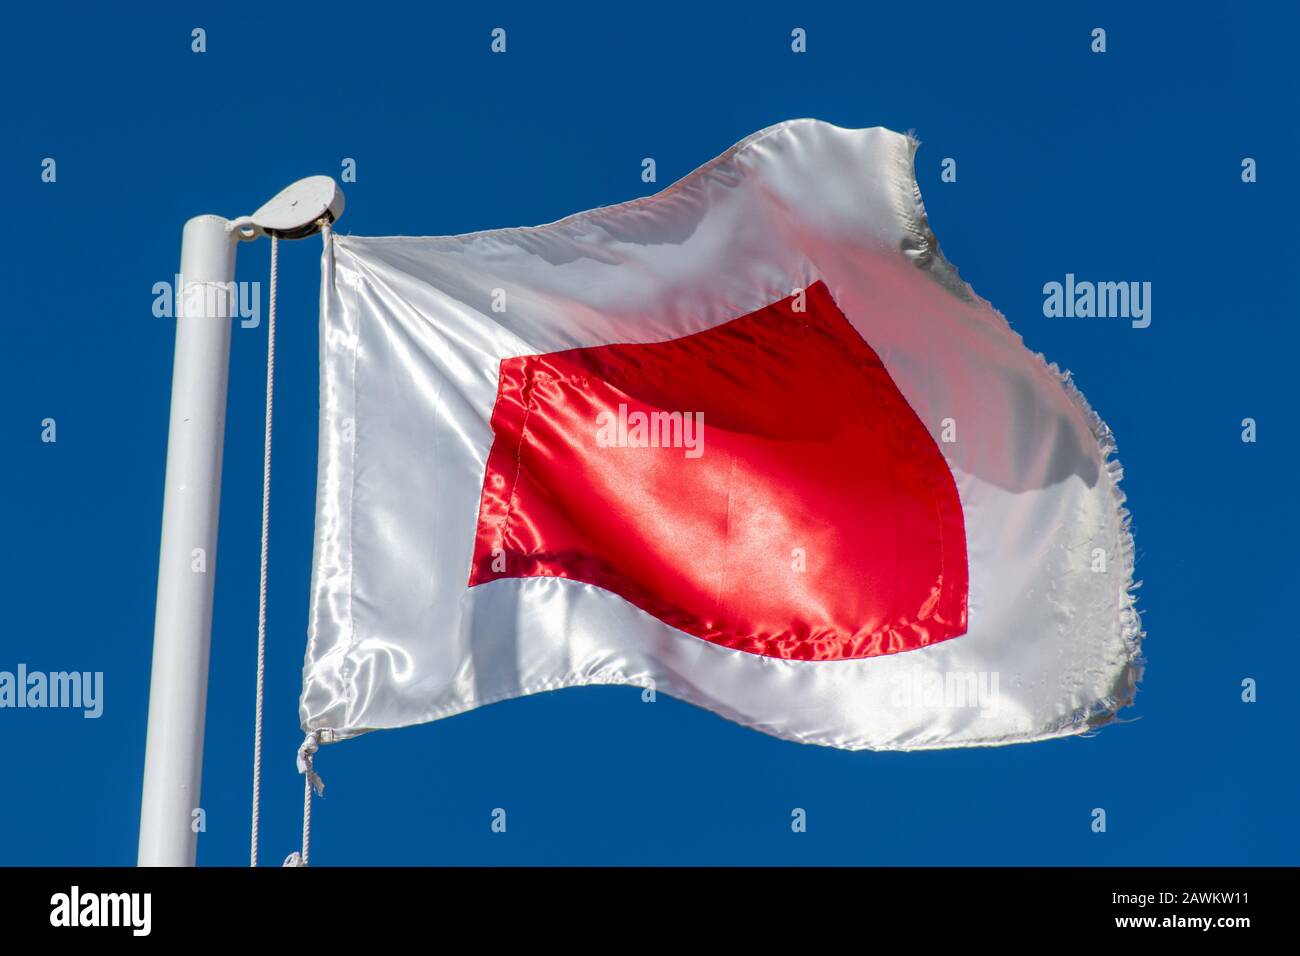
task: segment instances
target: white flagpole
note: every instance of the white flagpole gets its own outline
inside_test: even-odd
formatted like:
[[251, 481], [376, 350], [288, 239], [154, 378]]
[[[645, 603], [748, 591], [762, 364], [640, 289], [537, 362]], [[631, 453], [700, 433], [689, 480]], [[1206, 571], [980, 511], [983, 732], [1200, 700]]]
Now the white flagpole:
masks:
[[233, 287], [237, 243], [268, 233], [284, 239], [305, 238], [319, 231], [321, 222], [337, 220], [344, 208], [344, 196], [330, 177], [315, 175], [292, 184], [249, 216], [232, 221], [211, 214], [191, 218], [183, 229], [180, 276], [174, 289], [177, 326], [172, 388], [138, 858], [140, 866], [191, 866], [195, 864], [205, 720], [231, 327], [238, 298]]
[[192, 866], [195, 861], [209, 653], [218, 523], [236, 251], [240, 237], [225, 218], [208, 214], [191, 219], [183, 229], [180, 278], [174, 291], [177, 321], [154, 636], [154, 644], [138, 857], [140, 866]]

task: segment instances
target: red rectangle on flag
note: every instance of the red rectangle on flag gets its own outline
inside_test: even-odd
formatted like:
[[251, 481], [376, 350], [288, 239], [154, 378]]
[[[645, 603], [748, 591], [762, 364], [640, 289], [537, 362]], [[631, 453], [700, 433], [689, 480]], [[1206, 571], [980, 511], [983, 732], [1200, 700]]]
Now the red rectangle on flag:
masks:
[[964, 519], [954, 480], [943, 455], [872, 349], [843, 315], [823, 282], [717, 327], [661, 343], [606, 345], [502, 360], [469, 584], [473, 587], [504, 578], [551, 576], [581, 581], [615, 593], [673, 627], [719, 645], [771, 657], [802, 660], [863, 658], [919, 648], [966, 633], [968, 577]]

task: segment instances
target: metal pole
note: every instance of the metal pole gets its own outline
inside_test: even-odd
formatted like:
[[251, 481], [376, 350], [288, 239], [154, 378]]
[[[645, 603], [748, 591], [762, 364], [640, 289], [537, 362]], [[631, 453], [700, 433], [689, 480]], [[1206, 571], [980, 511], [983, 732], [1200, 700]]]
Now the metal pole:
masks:
[[138, 862], [142, 866], [191, 866], [195, 864], [206, 701], [225, 419], [237, 235], [225, 218], [208, 214], [187, 221], [183, 231], [180, 278], [175, 289], [177, 322], [168, 444]]
[[237, 244], [264, 234], [294, 240], [317, 234], [322, 223], [336, 221], [344, 210], [344, 196], [329, 176], [313, 176], [292, 183], [251, 215], [232, 221], [213, 215], [198, 216], [186, 222], [182, 238], [181, 269], [175, 287], [177, 331], [173, 373], [148, 724], [138, 854], [140, 866], [191, 866], [195, 864], [210, 645], [231, 328], [236, 302], [234, 281]]

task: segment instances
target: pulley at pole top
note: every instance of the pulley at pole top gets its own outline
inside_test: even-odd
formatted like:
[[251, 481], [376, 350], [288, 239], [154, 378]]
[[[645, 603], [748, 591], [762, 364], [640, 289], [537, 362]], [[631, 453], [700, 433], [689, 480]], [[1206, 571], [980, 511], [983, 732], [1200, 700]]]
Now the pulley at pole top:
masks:
[[[210, 648], [214, 574], [193, 574], [193, 554], [216, 554], [230, 344], [229, 297], [200, 297], [205, 307], [177, 318], [154, 635], [138, 858], [140, 865], [192, 866], [196, 858], [197, 831], [192, 825], [200, 796]], [[332, 178], [322, 175], [296, 181], [250, 215], [233, 220], [210, 214], [190, 218], [182, 232], [181, 269], [184, 285], [234, 283], [238, 242], [268, 235], [277, 240], [307, 238], [342, 215], [345, 197]]]
[[336, 222], [343, 213], [345, 202], [343, 193], [331, 177], [322, 174], [302, 179], [285, 188], [251, 215], [238, 218], [231, 223], [231, 228], [238, 231], [241, 239], [252, 240], [263, 234], [282, 239], [300, 239], [309, 237], [319, 232], [321, 219]]

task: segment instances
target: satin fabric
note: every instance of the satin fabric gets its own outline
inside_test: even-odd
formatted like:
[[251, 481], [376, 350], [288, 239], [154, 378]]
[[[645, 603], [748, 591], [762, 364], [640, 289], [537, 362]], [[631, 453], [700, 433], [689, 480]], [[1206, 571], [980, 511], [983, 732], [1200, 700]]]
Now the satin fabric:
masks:
[[594, 584], [621, 596], [673, 627], [722, 646], [784, 659], [839, 660], [911, 650], [965, 633], [968, 573], [961, 507], [951, 475], [937, 447], [870, 349], [819, 282], [764, 309], [692, 335], [662, 343], [606, 346], [502, 360], [470, 586], [516, 577], [552, 576]]
[[[915, 142], [885, 129], [850, 130], [800, 119], [763, 130], [656, 196], [571, 217], [547, 226], [432, 238], [333, 236], [322, 259], [320, 444], [311, 614], [300, 711], [303, 725], [327, 742], [445, 717], [497, 700], [586, 683], [648, 686], [785, 739], [852, 749], [911, 749], [1011, 743], [1076, 733], [1108, 721], [1132, 699], [1141, 670], [1141, 631], [1131, 592], [1133, 552], [1110, 433], [1065, 375], [1026, 348], [1005, 320], [956, 276], [929, 229], [911, 167]], [[470, 586], [503, 360], [619, 344], [659, 344], [719, 327], [820, 283], [872, 351], [947, 463], [960, 503], [969, 577], [965, 634], [895, 653], [839, 659], [792, 659], [721, 644], [673, 626], [619, 594], [591, 582], [556, 576], [507, 577]]]

